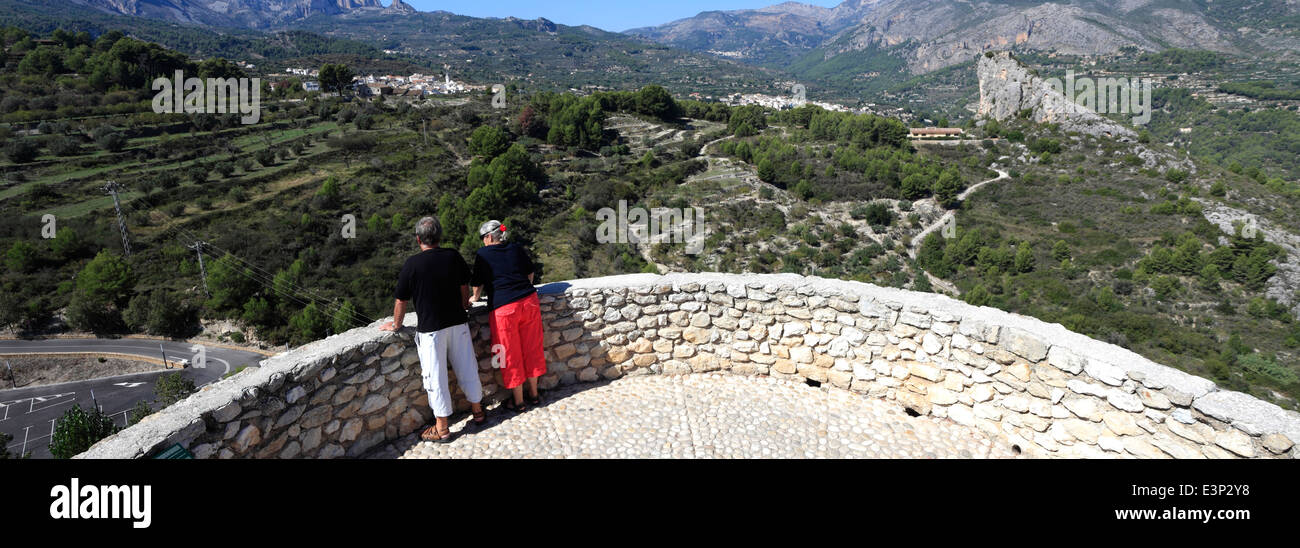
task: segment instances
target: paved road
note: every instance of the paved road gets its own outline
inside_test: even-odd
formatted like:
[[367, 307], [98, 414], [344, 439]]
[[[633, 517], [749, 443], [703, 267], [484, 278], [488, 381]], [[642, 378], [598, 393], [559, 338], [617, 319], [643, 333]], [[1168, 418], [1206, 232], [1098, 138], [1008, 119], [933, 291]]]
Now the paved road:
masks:
[[[54, 423], [74, 402], [88, 410], [94, 401], [120, 425], [125, 425], [129, 411], [141, 400], [153, 401], [155, 380], [169, 371], [160, 370], [74, 382], [0, 390], [0, 431], [14, 436], [8, 447], [11, 454], [30, 451], [32, 458], [51, 458], [47, 447]], [[49, 339], [45, 340], [0, 340], [0, 354], [98, 352], [137, 355], [161, 360], [159, 345], [166, 351], [169, 360], [188, 359], [197, 364], [194, 343], [135, 339]], [[214, 382], [243, 365], [256, 365], [267, 357], [253, 352], [205, 345], [206, 364], [204, 368], [192, 367], [181, 372], [199, 387]]]

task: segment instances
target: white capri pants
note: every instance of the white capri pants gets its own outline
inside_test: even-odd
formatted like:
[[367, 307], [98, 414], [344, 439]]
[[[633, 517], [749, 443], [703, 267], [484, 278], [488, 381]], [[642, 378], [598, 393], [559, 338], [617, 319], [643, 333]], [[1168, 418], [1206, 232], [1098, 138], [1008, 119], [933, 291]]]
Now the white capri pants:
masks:
[[449, 417], [453, 411], [448, 375], [448, 364], [454, 370], [459, 386], [469, 402], [478, 404], [482, 398], [482, 389], [478, 373], [478, 365], [468, 324], [461, 324], [433, 332], [416, 334], [415, 339], [423, 375], [423, 385], [428, 394], [429, 404], [436, 417]]

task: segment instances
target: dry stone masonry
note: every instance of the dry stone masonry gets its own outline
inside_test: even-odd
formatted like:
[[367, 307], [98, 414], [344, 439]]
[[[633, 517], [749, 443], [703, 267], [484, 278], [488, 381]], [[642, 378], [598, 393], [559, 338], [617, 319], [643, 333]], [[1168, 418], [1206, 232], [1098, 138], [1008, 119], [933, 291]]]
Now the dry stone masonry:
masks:
[[[1073, 333], [1060, 326], [935, 295], [797, 275], [639, 274], [556, 283], [540, 288], [549, 371], [542, 379], [543, 388], [638, 375], [718, 372], [815, 382], [901, 405], [912, 414], [935, 417], [978, 429], [1003, 447], [1037, 457], [1235, 458], [1296, 458], [1300, 415], [1241, 393], [1220, 390], [1210, 381], [1160, 365], [1127, 350]], [[431, 420], [410, 333], [382, 333], [373, 325], [319, 341], [264, 361], [261, 367], [224, 380], [92, 447], [82, 458], [137, 458], [180, 442], [200, 458], [351, 458], [418, 430]], [[491, 366], [485, 315], [480, 308], [471, 321], [488, 402], [504, 396]], [[457, 395], [460, 410], [468, 405]]]

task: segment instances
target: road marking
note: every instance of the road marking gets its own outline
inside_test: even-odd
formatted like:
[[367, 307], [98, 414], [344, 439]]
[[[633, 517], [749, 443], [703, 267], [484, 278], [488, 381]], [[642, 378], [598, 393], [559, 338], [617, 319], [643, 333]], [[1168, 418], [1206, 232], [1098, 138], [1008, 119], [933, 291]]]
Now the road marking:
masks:
[[134, 388], [144, 384], [146, 384], [142, 382], [124, 382], [120, 383], [114, 383], [114, 386], [122, 386], [128, 388]]
[[71, 395], [73, 395], [77, 392], [68, 392], [66, 393], [60, 393], [41, 396], [37, 396], [30, 398], [24, 398], [16, 400], [12, 400], [4, 402], [0, 402], [0, 407], [7, 407], [24, 402], [22, 401], [34, 400], [34, 403], [42, 403], [46, 401]]
[[20, 456], [26, 454], [26, 448], [28, 440], [28, 431], [30, 430], [30, 426], [27, 426], [24, 430], [24, 438], [22, 446], [22, 449], [19, 454]]
[[223, 376], [230, 373], [231, 369], [230, 363], [225, 360], [218, 358], [213, 357], [209, 357], [208, 360], [216, 361], [221, 362], [224, 366], [224, 371], [222, 374]]

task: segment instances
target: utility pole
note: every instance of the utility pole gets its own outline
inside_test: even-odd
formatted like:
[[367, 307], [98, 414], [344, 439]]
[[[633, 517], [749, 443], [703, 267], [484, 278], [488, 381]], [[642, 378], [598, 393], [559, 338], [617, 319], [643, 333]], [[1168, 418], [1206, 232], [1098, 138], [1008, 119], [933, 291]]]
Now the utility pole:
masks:
[[201, 241], [197, 241], [188, 248], [195, 250], [197, 255], [202, 277], [204, 289], [206, 295], [210, 296], [206, 279], [206, 272], [203, 259], [202, 247], [206, 245], [206, 242]]
[[127, 229], [121, 208], [118, 193], [120, 189], [120, 185], [113, 181], [108, 181], [104, 188], [112, 197], [117, 216], [119, 230], [121, 234], [125, 257], [129, 257], [131, 253]]
[[16, 389], [16, 379], [12, 371], [11, 363], [7, 360], [5, 360], [6, 367], [11, 381], [11, 387]]
[[162, 343], [159, 343], [160, 348], [160, 352], [162, 353], [163, 360], [163, 364], [165, 369], [170, 369], [165, 351], [163, 347]]

